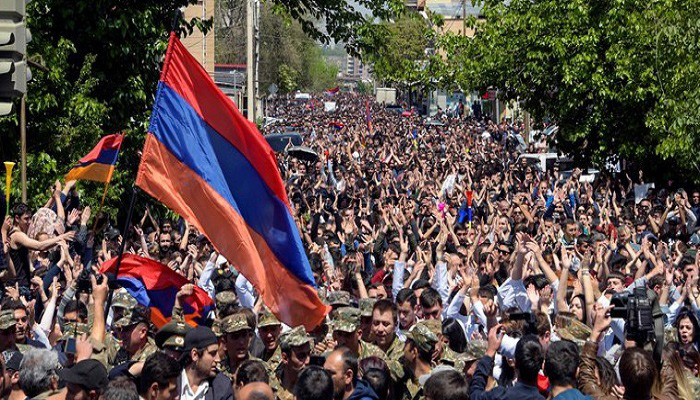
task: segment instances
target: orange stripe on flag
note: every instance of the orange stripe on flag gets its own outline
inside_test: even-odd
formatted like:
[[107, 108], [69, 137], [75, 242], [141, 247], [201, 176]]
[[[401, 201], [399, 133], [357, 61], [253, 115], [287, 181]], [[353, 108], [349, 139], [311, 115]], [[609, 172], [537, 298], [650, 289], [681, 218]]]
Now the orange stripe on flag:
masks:
[[243, 218], [214, 190], [200, 177], [170, 153], [152, 134], [148, 134], [146, 140], [136, 182], [138, 186], [155, 198], [169, 206], [202, 231], [204, 226], [208, 227], [206, 234], [211, 237], [228, 238], [216, 249], [243, 273], [261, 295], [266, 305], [285, 323], [291, 326], [304, 325], [309, 331], [320, 323], [330, 308], [322, 303], [313, 287], [302, 282], [286, 269], [274, 255], [263, 238], [246, 224]]
[[114, 170], [114, 165], [99, 164], [95, 163], [84, 167], [75, 167], [65, 176], [65, 180], [86, 180], [100, 182], [106, 182], [110, 181]]

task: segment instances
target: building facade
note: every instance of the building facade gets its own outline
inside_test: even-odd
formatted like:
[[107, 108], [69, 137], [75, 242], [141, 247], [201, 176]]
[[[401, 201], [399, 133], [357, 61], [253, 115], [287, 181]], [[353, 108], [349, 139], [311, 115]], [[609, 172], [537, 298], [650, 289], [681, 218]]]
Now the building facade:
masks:
[[[206, 35], [197, 29], [192, 32], [192, 34], [182, 39], [182, 43], [204, 68], [213, 79], [215, 70], [215, 33], [213, 25]], [[215, 0], [198, 0], [196, 4], [191, 4], [183, 10], [183, 17], [187, 20], [197, 17], [206, 20], [214, 17], [215, 5]]]

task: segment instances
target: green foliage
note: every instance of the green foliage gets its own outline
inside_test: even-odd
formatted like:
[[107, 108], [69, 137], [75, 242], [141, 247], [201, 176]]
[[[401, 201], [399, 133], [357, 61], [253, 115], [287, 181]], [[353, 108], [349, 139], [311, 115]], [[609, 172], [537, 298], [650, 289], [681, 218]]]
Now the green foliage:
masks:
[[365, 59], [373, 64], [373, 72], [377, 79], [387, 84], [397, 83], [401, 84], [417, 82], [429, 83], [429, 78], [425, 72], [427, 63], [426, 49], [430, 44], [433, 31], [426, 21], [417, 13], [407, 13], [394, 22], [384, 22], [380, 24], [379, 28], [383, 34], [377, 38], [365, 37], [365, 41], [376, 40], [384, 44], [380, 51], [369, 52], [365, 54]]
[[299, 88], [299, 75], [298, 71], [297, 71], [286, 64], [281, 64], [278, 70], [278, 74], [279, 86], [281, 93], [289, 93]]
[[356, 90], [358, 93], [368, 95], [373, 94], [373, 85], [362, 81], [358, 81], [356, 85]]
[[[106, 134], [123, 131], [127, 134], [106, 203], [107, 212], [123, 209], [125, 189], [133, 184], [144, 137], [175, 10], [194, 2], [189, 0], [160, 0], [141, 2], [110, 0], [75, 0], [68, 5], [59, 0], [33, 0], [27, 4], [27, 20], [33, 36], [27, 50], [32, 59], [41, 60], [47, 70], [32, 68], [33, 80], [29, 82], [27, 101], [28, 201], [33, 208], [44, 204], [53, 181], [60, 178]], [[19, 129], [16, 115], [0, 119], [0, 155], [4, 161], [15, 161], [13, 198], [18, 200], [20, 191], [19, 172]], [[80, 182], [84, 203], [96, 205], [102, 196], [102, 184]], [[178, 22], [181, 37], [197, 29], [209, 29], [211, 21], [195, 20]]]
[[[400, 0], [356, 0], [352, 2], [345, 0], [273, 0], [275, 10], [281, 14], [287, 15], [298, 22], [305, 33], [313, 40], [325, 44], [333, 42], [346, 44], [347, 51], [353, 55], [357, 55], [377, 51], [383, 47], [381, 41], [375, 40], [363, 40], [369, 37], [379, 38], [382, 31], [381, 26], [375, 23], [375, 19], [387, 21], [400, 15], [404, 10], [404, 2]], [[363, 14], [362, 9], [366, 10]]]
[[[513, 0], [507, 5], [498, 0], [485, 0], [484, 5], [485, 22], [471, 23], [477, 32], [473, 39], [445, 35], [440, 44], [446, 49], [447, 70], [463, 88], [482, 90], [495, 86], [504, 100], [520, 100], [536, 119], [550, 117], [560, 125], [557, 147], [581, 160], [600, 161], [610, 155], [618, 154], [624, 158], [655, 169], [651, 172], [661, 173], [695, 170], [694, 180], [700, 178], [695, 163], [699, 155], [700, 97], [700, 63], [697, 58], [700, 36], [700, 0], [621, 0], [612, 2], [600, 0], [573, 0], [564, 2], [555, 0]], [[658, 168], [662, 160], [668, 168]]]
[[298, 89], [313, 91], [321, 91], [336, 85], [338, 68], [325, 62], [320, 46], [302, 29], [302, 25], [270, 6], [263, 3], [261, 10], [261, 34], [259, 72], [260, 88], [266, 88], [273, 83], [277, 84], [281, 93], [288, 93]]

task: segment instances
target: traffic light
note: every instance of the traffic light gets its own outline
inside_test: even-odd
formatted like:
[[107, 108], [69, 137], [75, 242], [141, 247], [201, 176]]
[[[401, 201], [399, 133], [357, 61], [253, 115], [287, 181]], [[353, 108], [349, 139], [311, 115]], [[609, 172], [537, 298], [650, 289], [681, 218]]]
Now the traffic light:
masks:
[[13, 99], [21, 97], [26, 93], [27, 81], [32, 77], [27, 65], [26, 52], [26, 45], [31, 39], [31, 35], [25, 24], [26, 0], [0, 0], [0, 115], [6, 115], [12, 112]]

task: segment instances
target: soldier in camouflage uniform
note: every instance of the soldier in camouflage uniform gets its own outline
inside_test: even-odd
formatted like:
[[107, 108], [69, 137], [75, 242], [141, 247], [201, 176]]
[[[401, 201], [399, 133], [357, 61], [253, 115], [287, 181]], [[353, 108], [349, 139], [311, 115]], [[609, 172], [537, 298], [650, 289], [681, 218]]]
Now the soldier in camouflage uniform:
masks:
[[456, 360], [454, 368], [459, 372], [464, 373], [469, 383], [470, 382], [475, 372], [478, 361], [485, 355], [488, 343], [483, 339], [469, 341], [465, 352], [456, 355]]
[[[82, 336], [85, 335], [89, 337], [90, 333], [90, 328], [87, 324], [76, 322], [69, 322], [64, 325], [64, 329], [61, 336], [54, 347], [58, 354], [60, 363], [66, 368], [74, 363], [75, 347], [76, 340]], [[104, 361], [102, 365], [106, 365], [106, 360], [97, 360]]]
[[16, 322], [14, 316], [14, 310], [10, 309], [5, 309], [0, 312], [0, 352], [7, 350], [18, 350], [18, 349], [15, 343], [15, 330]]
[[454, 366], [456, 361], [457, 354], [450, 348], [442, 332], [442, 323], [438, 320], [427, 320], [422, 323], [431, 330], [435, 334], [438, 339], [433, 357], [434, 364], [440, 365], [438, 364]]
[[150, 317], [150, 309], [142, 305], [137, 305], [136, 307], [125, 310], [122, 317], [114, 323], [115, 332], [122, 345], [120, 350], [115, 354], [113, 358], [108, 356], [109, 365], [117, 365], [126, 361], [145, 361], [147, 357], [158, 350], [153, 340], [149, 334], [151, 326]]
[[416, 400], [424, 398], [423, 395], [422, 386], [432, 370], [432, 361], [439, 338], [427, 324], [424, 320], [414, 325], [407, 334], [403, 360], [403, 374], [397, 378], [397, 398], [405, 400]]
[[262, 361], [252, 356], [249, 351], [250, 343], [253, 337], [253, 328], [248, 323], [245, 313], [236, 313], [226, 317], [221, 321], [220, 326], [221, 332], [226, 349], [226, 354], [221, 366], [223, 373], [233, 380], [237, 369], [240, 364], [249, 359]]
[[372, 328], [372, 315], [374, 304], [376, 303], [376, 299], [368, 298], [360, 299], [358, 303], [361, 314], [360, 319], [360, 327], [362, 331], [362, 338], [365, 342], [372, 343], [374, 342]]
[[570, 313], [560, 313], [555, 316], [554, 323], [556, 333], [559, 338], [572, 341], [577, 345], [580, 351], [582, 351], [586, 341], [590, 336], [591, 332], [591, 328], [579, 321]]
[[327, 299], [328, 304], [332, 307], [334, 311], [342, 307], [347, 307], [351, 305], [350, 303], [351, 295], [346, 291], [333, 291], [328, 294]]
[[293, 392], [298, 376], [304, 368], [309, 364], [313, 340], [307, 333], [303, 326], [298, 326], [280, 336], [280, 340], [281, 361], [275, 372], [275, 379], [271, 379], [271, 385], [276, 392], [277, 397], [282, 400], [290, 400], [294, 399]]
[[333, 337], [337, 344], [337, 347], [346, 347], [358, 356], [358, 361], [371, 356], [375, 356], [386, 359], [384, 352], [375, 345], [365, 342], [361, 339], [362, 333], [360, 326], [360, 310], [353, 307], [343, 307], [336, 310], [336, 318], [332, 323]]
[[391, 301], [387, 299], [383, 299], [375, 302], [372, 312], [372, 326], [374, 342], [387, 356], [389, 360], [398, 361], [403, 355], [404, 343], [396, 336], [396, 326], [398, 314], [396, 305]]
[[111, 304], [112, 310], [113, 322], [115, 322], [121, 318], [126, 310], [132, 309], [138, 305], [137, 301], [125, 290], [123, 289], [114, 293], [113, 300]]
[[29, 325], [29, 320], [27, 307], [20, 300], [14, 300], [4, 303], [4, 308], [13, 311], [15, 322], [15, 346], [23, 353], [34, 347], [37, 348], [44, 348], [43, 344], [30, 338], [31, 328]]
[[281, 351], [278, 340], [281, 333], [281, 323], [267, 308], [260, 313], [258, 320], [258, 330], [260, 338], [264, 345], [264, 350], [262, 358], [268, 365], [271, 370], [276, 370], [281, 360]]

